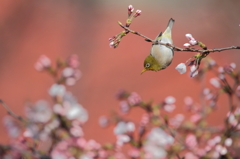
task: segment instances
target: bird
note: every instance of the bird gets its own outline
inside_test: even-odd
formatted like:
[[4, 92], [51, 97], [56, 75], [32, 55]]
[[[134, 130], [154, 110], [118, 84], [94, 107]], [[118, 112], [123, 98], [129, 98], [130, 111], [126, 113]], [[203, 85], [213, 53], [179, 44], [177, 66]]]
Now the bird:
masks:
[[[146, 71], [159, 71], [164, 69], [168, 67], [171, 63], [173, 59], [174, 53], [173, 49], [174, 48], [163, 45], [157, 43], [153, 43], [151, 48], [150, 53], [145, 59], [144, 62], [144, 68], [141, 73], [141, 74], [145, 72]], [[166, 43], [171, 44], [173, 44], [172, 36], [171, 33], [173, 25], [175, 21], [175, 20], [171, 18], [168, 23], [166, 30], [162, 33], [161, 31], [160, 33], [155, 39], [156, 42]]]

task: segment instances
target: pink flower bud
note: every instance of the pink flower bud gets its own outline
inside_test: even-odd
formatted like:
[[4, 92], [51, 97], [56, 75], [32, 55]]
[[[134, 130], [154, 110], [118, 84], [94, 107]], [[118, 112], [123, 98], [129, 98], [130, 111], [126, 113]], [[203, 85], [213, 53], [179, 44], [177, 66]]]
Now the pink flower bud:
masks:
[[189, 42], [192, 46], [197, 45], [198, 42], [195, 40], [190, 40]]
[[78, 57], [76, 54], [74, 54], [70, 56], [67, 61], [68, 65], [73, 68], [77, 68], [79, 66], [79, 62]]
[[114, 44], [116, 44], [114, 42], [110, 42], [109, 44], [110, 48], [114, 48]]
[[141, 12], [141, 10], [137, 10], [134, 16], [135, 18], [139, 16], [140, 16]]
[[198, 73], [197, 67], [194, 65], [190, 67], [190, 71], [191, 71], [190, 75], [191, 77], [195, 77]]
[[132, 13], [134, 10], [133, 6], [131, 5], [129, 5], [128, 8], [129, 13]]
[[187, 34], [185, 35], [188, 40], [190, 41], [191, 40], [195, 40], [192, 36], [191, 34]]

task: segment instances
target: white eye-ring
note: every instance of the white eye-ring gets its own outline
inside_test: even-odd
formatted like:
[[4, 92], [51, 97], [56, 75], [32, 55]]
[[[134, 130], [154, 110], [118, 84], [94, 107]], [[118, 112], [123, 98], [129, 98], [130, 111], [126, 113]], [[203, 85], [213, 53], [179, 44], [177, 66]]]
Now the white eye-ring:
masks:
[[150, 63], [146, 63], [145, 67], [148, 68], [150, 67]]

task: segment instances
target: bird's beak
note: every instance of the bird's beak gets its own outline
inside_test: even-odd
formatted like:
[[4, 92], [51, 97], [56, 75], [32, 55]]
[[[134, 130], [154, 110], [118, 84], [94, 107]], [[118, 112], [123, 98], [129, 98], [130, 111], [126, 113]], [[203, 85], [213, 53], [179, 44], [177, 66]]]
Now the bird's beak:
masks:
[[146, 71], [148, 70], [144, 68], [141, 73], [142, 74]]

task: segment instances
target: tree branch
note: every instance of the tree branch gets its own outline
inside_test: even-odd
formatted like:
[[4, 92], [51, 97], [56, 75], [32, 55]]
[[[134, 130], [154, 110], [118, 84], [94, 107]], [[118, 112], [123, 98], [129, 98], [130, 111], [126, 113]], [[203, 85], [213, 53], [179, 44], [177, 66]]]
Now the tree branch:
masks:
[[227, 50], [236, 49], [240, 49], [240, 46], [232, 46], [223, 48], [207, 49], [203, 49], [187, 48], [183, 48], [177, 47], [168, 43], [163, 43], [153, 40], [138, 32], [132, 30], [128, 27], [124, 26], [121, 22], [118, 22], [118, 23], [122, 28], [126, 30], [126, 31], [139, 36], [144, 38], [146, 41], [151, 42], [154, 44], [159, 44], [164, 45], [168, 47], [172, 47], [175, 51], [179, 51], [194, 52], [199, 52], [203, 54], [208, 54], [212, 52], [219, 52]]
[[0, 102], [7, 111], [7, 113], [18, 120], [20, 120], [22, 122], [26, 123], [27, 121], [25, 119], [18, 115], [13, 112], [5, 102], [0, 99]]

